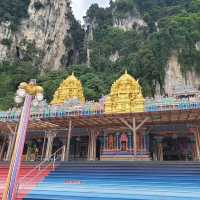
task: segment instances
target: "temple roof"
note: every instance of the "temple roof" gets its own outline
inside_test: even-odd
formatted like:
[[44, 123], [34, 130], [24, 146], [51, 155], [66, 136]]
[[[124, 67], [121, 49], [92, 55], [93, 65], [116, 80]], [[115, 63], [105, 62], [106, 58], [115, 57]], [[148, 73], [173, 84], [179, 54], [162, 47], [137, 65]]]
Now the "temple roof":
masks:
[[115, 82], [119, 82], [128, 81], [135, 82], [136, 84], [136, 81], [132, 76], [128, 74], [127, 70], [125, 70], [125, 73]]
[[53, 104], [58, 105], [70, 100], [75, 99], [80, 101], [80, 103], [84, 103], [85, 99], [83, 93], [83, 88], [81, 82], [75, 76], [73, 72], [72, 75], [68, 76], [60, 85], [58, 89], [55, 91], [52, 102], [50, 103]]
[[130, 95], [130, 93], [134, 94], [132, 93], [139, 94], [141, 92], [141, 88], [138, 82], [138, 81], [135, 80], [132, 76], [127, 73], [127, 69], [124, 74], [117, 80], [112, 84], [111, 90], [111, 94], [115, 94], [115, 93], [119, 94], [120, 93], [129, 93]]
[[108, 113], [119, 113], [138, 112], [143, 112], [144, 110], [144, 98], [142, 94], [141, 88], [138, 81], [137, 81], [130, 75], [125, 70], [125, 74], [124, 74], [117, 80], [112, 84], [111, 90], [110, 94], [106, 97], [105, 106], [105, 112]]

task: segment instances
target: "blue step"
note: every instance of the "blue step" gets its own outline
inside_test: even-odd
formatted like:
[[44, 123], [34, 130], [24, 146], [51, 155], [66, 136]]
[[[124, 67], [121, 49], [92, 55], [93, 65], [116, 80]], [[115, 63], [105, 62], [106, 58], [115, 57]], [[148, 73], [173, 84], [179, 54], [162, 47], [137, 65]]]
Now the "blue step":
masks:
[[200, 162], [116, 162], [98, 162], [61, 162], [54, 172], [52, 172], [26, 196], [25, 200], [102, 200], [200, 200]]

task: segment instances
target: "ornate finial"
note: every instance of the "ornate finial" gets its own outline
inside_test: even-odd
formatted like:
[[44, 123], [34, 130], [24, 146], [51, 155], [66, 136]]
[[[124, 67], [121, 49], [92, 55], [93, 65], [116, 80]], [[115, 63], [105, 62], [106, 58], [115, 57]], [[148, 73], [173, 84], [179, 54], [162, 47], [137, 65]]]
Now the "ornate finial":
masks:
[[125, 70], [125, 74], [128, 74], [127, 69]]
[[74, 76], [74, 72], [72, 72], [72, 76]]

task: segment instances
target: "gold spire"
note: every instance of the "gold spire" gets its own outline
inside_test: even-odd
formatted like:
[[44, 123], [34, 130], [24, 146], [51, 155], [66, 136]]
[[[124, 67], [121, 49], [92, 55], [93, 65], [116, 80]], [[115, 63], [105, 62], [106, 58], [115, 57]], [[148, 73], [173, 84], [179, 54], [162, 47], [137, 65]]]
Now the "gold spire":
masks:
[[127, 70], [125, 70], [125, 74], [124, 74], [117, 80], [113, 83], [111, 88], [111, 92], [107, 97], [105, 103], [105, 112], [108, 113], [124, 113], [139, 112], [143, 112], [144, 110], [144, 99], [141, 90], [141, 88], [138, 81], [135, 80], [132, 76], [128, 74]]
[[72, 99], [77, 99], [82, 103], [86, 102], [85, 101], [85, 98], [84, 98], [82, 85], [80, 81], [75, 76], [73, 72], [72, 75], [68, 76], [60, 85], [58, 89], [56, 90], [54, 94], [53, 99], [51, 102], [51, 104], [55, 105], [59, 105], [64, 103], [64, 102], [69, 100]]

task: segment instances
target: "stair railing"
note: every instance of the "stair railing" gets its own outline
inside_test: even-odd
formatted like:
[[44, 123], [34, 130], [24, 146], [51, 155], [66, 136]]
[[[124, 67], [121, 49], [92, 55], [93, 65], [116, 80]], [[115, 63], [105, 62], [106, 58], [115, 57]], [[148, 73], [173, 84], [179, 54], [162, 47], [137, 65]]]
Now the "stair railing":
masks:
[[[50, 155], [48, 159], [45, 159], [45, 160], [41, 162], [26, 174], [22, 177], [20, 178], [18, 183], [16, 187], [16, 192], [15, 196], [16, 198], [20, 191], [20, 187], [25, 184], [25, 185], [29, 186], [32, 182], [33, 184], [35, 179], [43, 173], [47, 168], [51, 166], [53, 171], [54, 170], [55, 170], [56, 165], [56, 161], [58, 160], [57, 154], [58, 156], [61, 151], [62, 154], [65, 147], [65, 145], [64, 145], [52, 154]], [[33, 178], [26, 180], [31, 174], [33, 174]], [[35, 174], [37, 170], [37, 172], [39, 173]], [[41, 166], [45, 165], [44, 166], [44, 167]], [[34, 175], [33, 173], [34, 171]]]

